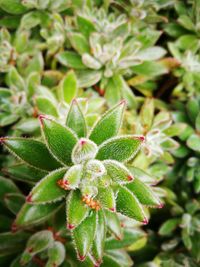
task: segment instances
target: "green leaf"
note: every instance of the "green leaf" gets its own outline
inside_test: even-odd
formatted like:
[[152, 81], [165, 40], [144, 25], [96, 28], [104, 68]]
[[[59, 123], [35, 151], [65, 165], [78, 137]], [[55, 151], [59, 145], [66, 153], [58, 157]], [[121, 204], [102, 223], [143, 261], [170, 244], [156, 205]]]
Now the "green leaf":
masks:
[[64, 262], [65, 258], [65, 247], [61, 242], [55, 241], [53, 245], [53, 246], [48, 249], [48, 260], [45, 266], [46, 267], [52, 267], [59, 266]]
[[199, 135], [195, 134], [192, 134], [187, 140], [187, 146], [193, 150], [196, 151], [200, 152], [200, 139]]
[[105, 87], [105, 98], [109, 105], [110, 106], [116, 105], [120, 100], [122, 97], [122, 92], [121, 87], [115, 77], [111, 77], [108, 81]]
[[88, 53], [84, 53], [82, 56], [82, 61], [89, 69], [93, 69], [98, 70], [102, 67], [102, 64], [95, 58]]
[[90, 52], [90, 48], [88, 40], [84, 37], [85, 36], [80, 33], [70, 32], [69, 31], [68, 36], [69, 40], [73, 48], [81, 55], [85, 53], [89, 53]]
[[89, 38], [90, 34], [95, 31], [96, 31], [94, 24], [89, 20], [88, 19], [83, 17], [83, 16], [78, 15], [77, 18], [77, 22], [80, 32], [81, 32], [86, 36], [84, 37]]
[[28, 203], [25, 203], [17, 215], [16, 219], [14, 224], [17, 229], [28, 227], [30, 226], [39, 224], [45, 221], [51, 216], [59, 209], [60, 209], [60, 203], [56, 203], [45, 205], [32, 205]]
[[122, 162], [131, 160], [136, 154], [140, 148], [141, 145], [144, 140], [144, 137], [142, 136], [126, 135], [128, 136], [123, 136], [111, 138], [100, 145], [96, 158], [100, 160], [112, 159], [115, 160]]
[[150, 47], [140, 51], [135, 57], [140, 60], [144, 61], [148, 61], [157, 60], [164, 56], [166, 54], [166, 50], [164, 48], [156, 46], [152, 47]]
[[162, 224], [159, 230], [159, 234], [162, 236], [168, 236], [172, 234], [173, 232], [178, 226], [180, 222], [180, 219], [178, 218], [171, 218], [173, 219], [169, 219]]
[[63, 178], [63, 182], [66, 184], [69, 189], [75, 189], [79, 186], [80, 180], [81, 182], [83, 168], [81, 164], [79, 165], [75, 165], [69, 168], [67, 172], [66, 173]]
[[12, 69], [10, 70], [8, 78], [10, 87], [15, 89], [17, 91], [21, 91], [25, 90], [25, 84], [23, 78], [21, 77], [16, 69], [17, 68], [12, 67], [14, 68], [10, 68]]
[[13, 181], [2, 177], [0, 175], [0, 185], [1, 183], [0, 190], [0, 201], [4, 201], [3, 200], [6, 194], [11, 193], [20, 193], [19, 189], [17, 187]]
[[123, 100], [122, 102], [106, 112], [97, 122], [94, 126], [89, 136], [89, 139], [93, 141], [97, 144], [99, 145], [100, 144], [106, 140], [118, 134], [119, 129], [120, 129], [123, 117], [123, 115], [125, 107], [125, 103]]
[[38, 95], [35, 99], [36, 103], [36, 105], [38, 109], [40, 112], [41, 113], [48, 115], [53, 115], [51, 116], [57, 117], [59, 116], [58, 113], [57, 109], [53, 102], [48, 98], [44, 97], [39, 97]]
[[70, 230], [75, 228], [87, 217], [89, 209], [82, 200], [82, 196], [79, 190], [74, 191], [70, 192], [69, 196], [67, 200], [67, 226]]
[[84, 138], [81, 138], [74, 147], [74, 148], [72, 152], [72, 160], [74, 164], [79, 164], [89, 160], [95, 158], [96, 154], [98, 149], [96, 144], [88, 139]]
[[148, 186], [137, 178], [135, 178], [134, 181], [128, 184], [126, 184], [126, 187], [134, 194], [141, 204], [149, 206], [162, 207], [162, 205], [159, 200], [156, 196], [155, 194], [150, 187], [151, 186]]
[[51, 231], [47, 230], [43, 230], [43, 231], [38, 232], [31, 236], [27, 243], [26, 249], [23, 253], [21, 257], [20, 263], [23, 265], [27, 264], [35, 254], [39, 253], [47, 249], [47, 248], [52, 246], [54, 241], [53, 233]]
[[86, 135], [86, 123], [82, 112], [79, 106], [77, 101], [75, 100], [73, 100], [70, 107], [67, 117], [66, 122], [66, 126], [67, 126], [73, 130], [77, 135], [80, 139], [80, 137], [85, 137]]
[[26, 200], [30, 203], [38, 204], [49, 203], [57, 201], [65, 197], [67, 192], [60, 188], [58, 184], [57, 185], [58, 180], [62, 179], [66, 171], [66, 167], [61, 169], [55, 170], [56, 171], [52, 172], [45, 177], [38, 183], [36, 185], [32, 190]]
[[147, 131], [151, 128], [154, 116], [154, 100], [151, 98], [147, 98], [144, 103], [141, 109], [140, 114], [141, 122], [143, 126]]
[[127, 188], [120, 186], [119, 187], [119, 188], [116, 200], [117, 210], [117, 211], [126, 216], [136, 220], [142, 222], [146, 224], [147, 223], [147, 219], [145, 217], [143, 209], [141, 205], [137, 199]]
[[8, 209], [14, 214], [16, 215], [19, 211], [22, 205], [24, 204], [25, 200], [24, 196], [21, 194], [14, 193], [10, 193], [5, 195], [4, 200]]
[[12, 154], [21, 160], [30, 165], [33, 167], [44, 170], [53, 170], [59, 167], [60, 167], [60, 165], [49, 152], [45, 145], [41, 142], [33, 139], [27, 138], [5, 138], [7, 137], [1, 139], [3, 143], [8, 149]]
[[61, 82], [61, 86], [60, 84], [61, 90], [61, 94], [63, 99], [66, 103], [70, 103], [76, 96], [78, 91], [77, 79], [75, 74], [73, 70], [72, 70], [68, 72]]
[[195, 123], [199, 110], [199, 104], [198, 99], [193, 98], [189, 100], [186, 105], [187, 112], [190, 119], [192, 123]]
[[108, 210], [104, 210], [105, 217], [106, 223], [106, 224], [108, 228], [114, 235], [117, 240], [121, 240], [123, 235], [122, 232], [122, 227], [121, 229], [120, 221], [117, 214]]
[[195, 125], [197, 131], [200, 132], [200, 112], [199, 112], [196, 118]]
[[116, 210], [116, 206], [114, 193], [112, 189], [109, 187], [98, 187], [98, 192], [97, 199], [99, 200], [100, 204], [103, 208], [106, 208], [112, 211], [115, 211]]
[[86, 70], [82, 71], [76, 71], [76, 73], [78, 81], [78, 86], [81, 87], [86, 88], [94, 85], [98, 83], [102, 77], [102, 71], [100, 70]]
[[122, 164], [120, 162], [112, 160], [105, 160], [103, 163], [105, 166], [108, 174], [112, 179], [114, 182], [121, 183], [126, 183], [132, 181], [134, 178], [130, 171]]
[[44, 137], [49, 149], [55, 157], [55, 158], [66, 165], [70, 165], [72, 162], [71, 155], [73, 148], [77, 142], [77, 138], [72, 131], [68, 128], [44, 116], [40, 116], [41, 123], [42, 127], [42, 131], [44, 135]]
[[127, 253], [123, 250], [109, 250], [105, 255], [103, 259], [103, 263], [102, 263], [101, 267], [111, 267], [109, 266], [116, 267], [129, 267], [133, 266], [133, 263], [131, 259]]
[[102, 211], [100, 211], [99, 210], [98, 215], [96, 234], [93, 242], [92, 251], [92, 255], [95, 260], [96, 263], [99, 264], [102, 262], [103, 255], [104, 251], [105, 242], [106, 234], [105, 222], [104, 215]]
[[26, 241], [29, 236], [29, 234], [24, 232], [19, 232], [15, 233], [9, 232], [5, 232], [7, 233], [0, 233], [0, 251], [1, 253], [6, 250], [13, 250], [15, 248], [17, 250], [21, 250], [24, 246], [24, 242], [26, 242]]
[[93, 241], [95, 237], [96, 230], [97, 214], [96, 212], [91, 212], [91, 214], [74, 230], [73, 231], [73, 237], [79, 260], [84, 261], [88, 253], [91, 248]]
[[27, 8], [23, 5], [22, 4], [20, 0], [10, 0], [6, 1], [4, 0], [0, 0], [0, 4], [1, 8], [2, 9], [8, 13], [16, 15], [18, 14], [22, 14], [26, 12], [27, 10]]
[[85, 69], [87, 68], [82, 62], [81, 56], [78, 54], [74, 52], [68, 51], [64, 51], [66, 52], [59, 52], [61, 53], [57, 54], [57, 58], [60, 63], [67, 67], [73, 68], [76, 69]]

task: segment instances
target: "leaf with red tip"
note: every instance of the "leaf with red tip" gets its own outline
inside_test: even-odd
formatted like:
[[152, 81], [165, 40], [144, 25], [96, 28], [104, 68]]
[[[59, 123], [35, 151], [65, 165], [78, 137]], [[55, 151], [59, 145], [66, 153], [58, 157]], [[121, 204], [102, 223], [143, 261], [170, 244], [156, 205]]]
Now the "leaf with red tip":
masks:
[[103, 163], [105, 166], [108, 174], [112, 179], [115, 182], [122, 183], [126, 183], [132, 181], [134, 178], [130, 171], [121, 163], [113, 160], [105, 160]]
[[137, 199], [133, 194], [133, 193], [126, 188], [121, 186], [119, 186], [117, 197], [116, 199], [117, 211], [124, 215], [128, 217], [136, 220], [142, 222], [145, 220], [145, 217], [143, 209], [141, 205]]
[[96, 158], [100, 160], [112, 159], [121, 162], [128, 161], [132, 159], [138, 151], [141, 145], [144, 140], [144, 137], [142, 136], [126, 135], [128, 136], [123, 136], [111, 138], [100, 145]]
[[50, 171], [55, 169], [61, 166], [56, 160], [50, 153], [46, 147], [45, 144], [37, 140], [26, 138], [4, 138], [3, 141], [4, 145], [8, 148], [8, 150], [18, 158], [23, 161], [32, 166], [39, 169]]
[[58, 184], [57, 183], [59, 179], [62, 179], [66, 171], [66, 168], [62, 168], [50, 173], [39, 182], [32, 190], [29, 195], [30, 197], [28, 202], [32, 203], [37, 204], [49, 203], [57, 201], [66, 196], [66, 191], [60, 188]]
[[47, 144], [49, 149], [55, 157], [55, 158], [66, 165], [70, 165], [72, 163], [71, 154], [74, 147], [78, 140], [74, 133], [68, 128], [56, 122], [55, 121], [43, 116], [40, 116], [40, 120], [42, 125], [42, 130]]
[[96, 124], [92, 130], [90, 134], [89, 139], [93, 141], [97, 144], [99, 145], [100, 144], [106, 140], [116, 135], [117, 135], [118, 132], [121, 126], [123, 114], [125, 106], [125, 101], [123, 101], [111, 109], [106, 112], [100, 119]]
[[66, 252], [65, 251], [65, 247], [61, 242], [55, 241], [53, 245], [48, 250], [48, 260], [45, 266], [46, 267], [57, 267], [61, 265], [64, 261], [65, 260], [65, 256]]
[[109, 229], [114, 235], [116, 239], [121, 240], [123, 235], [122, 233], [122, 229], [120, 223], [120, 221], [116, 213], [114, 213], [108, 210], [104, 210], [105, 217], [106, 221], [106, 224]]
[[87, 205], [82, 201], [82, 196], [79, 190], [74, 191], [70, 192], [69, 196], [67, 200], [67, 225], [68, 229], [72, 229], [71, 230], [75, 228], [87, 217], [89, 209]]
[[29, 227], [30, 226], [39, 224], [45, 221], [51, 216], [61, 207], [60, 203], [54, 203], [46, 205], [33, 205], [25, 203], [21, 208], [18, 214], [17, 215], [15, 222], [16, 227], [20, 229], [21, 228]]
[[73, 189], [77, 188], [79, 184], [82, 177], [82, 170], [83, 168], [81, 164], [79, 165], [75, 165], [69, 168], [65, 175], [64, 174], [63, 182], [67, 182], [67, 185], [69, 189]]
[[77, 227], [73, 231], [73, 237], [79, 260], [84, 261], [84, 260], [91, 248], [93, 241], [95, 237], [96, 229], [97, 216], [97, 212], [91, 212], [91, 214]]
[[92, 255], [95, 260], [96, 263], [100, 265], [102, 261], [104, 251], [105, 239], [106, 235], [106, 231], [104, 215], [101, 209], [98, 213], [98, 217], [97, 224], [96, 234], [93, 242], [92, 251]]
[[137, 178], [135, 178], [134, 181], [126, 185], [127, 188], [134, 194], [141, 204], [149, 206], [159, 207], [160, 203], [161, 204], [159, 200], [154, 193], [151, 188], [144, 183], [142, 182]]
[[77, 135], [80, 139], [80, 137], [85, 137], [87, 133], [86, 127], [86, 123], [82, 112], [79, 106], [77, 101], [75, 100], [73, 100], [70, 107], [67, 117], [66, 122], [66, 126], [67, 126], [73, 130]]
[[99, 200], [100, 204], [103, 208], [106, 208], [114, 212], [116, 210], [116, 206], [114, 193], [112, 189], [109, 187], [98, 187], [98, 192], [97, 199]]

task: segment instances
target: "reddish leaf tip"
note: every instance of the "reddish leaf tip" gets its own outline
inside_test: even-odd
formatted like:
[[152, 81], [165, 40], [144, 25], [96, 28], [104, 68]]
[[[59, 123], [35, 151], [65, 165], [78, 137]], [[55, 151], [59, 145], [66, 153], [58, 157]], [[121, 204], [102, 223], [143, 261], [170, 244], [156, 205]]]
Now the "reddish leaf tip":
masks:
[[82, 146], [86, 144], [86, 140], [82, 139], [80, 139], [80, 145]]
[[71, 224], [67, 224], [67, 228], [70, 230], [74, 229], [75, 227], [75, 225]]
[[16, 223], [14, 221], [11, 227], [11, 232], [13, 233], [17, 232], [18, 229]]
[[122, 100], [121, 100], [119, 104], [122, 105], [126, 105], [127, 103], [128, 102], [124, 99]]
[[86, 256], [78, 254], [78, 258], [80, 261], [84, 261], [86, 257]]
[[161, 203], [156, 207], [160, 209], [164, 207], [164, 203]]
[[3, 144], [5, 142], [6, 138], [4, 137], [0, 137], [0, 143]]
[[134, 139], [137, 139], [143, 142], [145, 141], [145, 136], [141, 136], [143, 135], [134, 137]]
[[31, 203], [32, 203], [32, 195], [30, 193], [26, 198], [26, 202]]
[[38, 117], [42, 127], [44, 126], [43, 118], [44, 119], [47, 117], [45, 115], [40, 114]]
[[134, 178], [132, 175], [128, 175], [127, 177], [128, 181], [132, 181]]
[[74, 98], [72, 101], [73, 104], [77, 104], [77, 100]]
[[119, 241], [122, 240], [122, 236], [117, 236], [116, 234], [115, 238], [117, 238], [115, 239]]
[[113, 212], [115, 212], [117, 210], [113, 207], [108, 209], [111, 210]]
[[146, 217], [142, 222], [145, 226], [146, 225], [148, 224], [148, 221]]
[[31, 247], [27, 249], [27, 252], [31, 254], [33, 252], [33, 248]]

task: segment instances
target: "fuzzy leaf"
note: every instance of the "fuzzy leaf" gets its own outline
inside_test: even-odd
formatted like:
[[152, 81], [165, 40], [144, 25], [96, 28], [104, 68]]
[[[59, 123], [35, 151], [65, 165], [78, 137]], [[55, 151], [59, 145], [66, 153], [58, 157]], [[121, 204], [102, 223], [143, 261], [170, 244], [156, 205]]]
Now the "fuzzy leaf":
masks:
[[115, 182], [122, 183], [126, 183], [132, 181], [134, 178], [130, 171], [122, 164], [120, 162], [112, 160], [106, 160], [103, 162], [106, 168], [108, 174], [112, 179]]
[[97, 145], [88, 139], [84, 138], [81, 138], [74, 147], [73, 151], [72, 152], [72, 160], [74, 164], [79, 164], [91, 159], [95, 158], [97, 151]]
[[122, 231], [119, 218], [118, 218], [117, 214], [108, 210], [104, 210], [105, 217], [106, 221], [106, 224], [109, 229], [114, 235], [117, 240], [123, 239], [122, 238]]
[[89, 53], [90, 51], [89, 43], [85, 37], [80, 33], [71, 32], [68, 34], [69, 40], [73, 48], [81, 55], [85, 53]]
[[93, 178], [95, 177], [99, 177], [105, 174], [106, 174], [106, 170], [102, 162], [94, 159], [95, 160], [91, 159], [93, 160], [89, 160], [86, 165], [87, 173], [89, 173]]
[[46, 205], [33, 205], [25, 203], [17, 215], [15, 222], [16, 229], [17, 228], [21, 228], [33, 225], [37, 225], [37, 224], [41, 223], [46, 220], [52, 215], [60, 208], [60, 204], [59, 203], [55, 203]]
[[99, 145], [100, 144], [106, 140], [116, 135], [117, 135], [118, 132], [121, 126], [122, 119], [125, 106], [125, 102], [123, 100], [122, 102], [114, 107], [104, 114], [101, 118], [96, 124], [92, 130], [90, 134], [89, 138], [97, 144]]
[[70, 165], [72, 163], [71, 156], [71, 155], [73, 148], [77, 142], [77, 138], [74, 134], [69, 128], [65, 127], [58, 123], [46, 117], [42, 116], [40, 116], [41, 123], [42, 127], [42, 131], [44, 135], [48, 147], [52, 153], [58, 160], [66, 165]]
[[73, 99], [74, 98], [76, 97], [78, 89], [77, 81], [75, 73], [72, 70], [68, 72], [61, 82], [60, 89], [61, 87], [61, 94], [63, 99], [66, 103], [70, 103]]
[[96, 225], [97, 217], [96, 219], [97, 213], [95, 212], [93, 212], [73, 231], [73, 237], [76, 249], [77, 249], [78, 257], [81, 261], [85, 261], [84, 260], [89, 251], [91, 247], [95, 236], [96, 230]]
[[147, 221], [147, 219], [145, 217], [143, 209], [139, 202], [133, 194], [129, 190], [124, 187], [120, 186], [118, 192], [116, 200], [117, 210], [117, 211], [126, 216], [141, 222], [146, 223]]
[[70, 192], [69, 197], [67, 201], [67, 225], [68, 229], [73, 229], [75, 228], [87, 217], [89, 209], [88, 206], [86, 206], [82, 200], [82, 198], [81, 194], [79, 190], [74, 191]]
[[37, 204], [48, 203], [60, 200], [60, 199], [65, 197], [66, 193], [67, 192], [62, 189], [61, 189], [57, 183], [59, 179], [62, 179], [66, 171], [67, 170], [62, 168], [50, 173], [39, 182], [32, 190], [27, 198], [27, 201], [31, 203]]
[[126, 187], [134, 194], [141, 204], [149, 206], [152, 206], [159, 207], [163, 205], [159, 202], [159, 200], [154, 193], [151, 188], [144, 183], [142, 182], [137, 178], [135, 178], [134, 181], [128, 184], [126, 184]]
[[70, 107], [67, 117], [66, 122], [66, 126], [67, 126], [73, 130], [77, 135], [80, 139], [80, 137], [85, 137], [86, 135], [86, 123], [82, 112], [79, 106], [77, 101], [75, 100], [73, 100]]
[[45, 266], [46, 267], [52, 267], [59, 266], [64, 262], [65, 256], [65, 248], [63, 244], [61, 242], [55, 241], [53, 245], [53, 246], [48, 249], [48, 260]]
[[87, 68], [82, 62], [81, 56], [78, 54], [74, 52], [69, 51], [65, 51], [63, 52], [59, 52], [61, 53], [57, 54], [57, 58], [59, 62], [65, 66], [76, 69], [85, 69]]
[[104, 247], [105, 239], [106, 235], [105, 222], [104, 216], [102, 211], [99, 211], [98, 214], [97, 226], [96, 233], [93, 243], [92, 250], [93, 259], [94, 258], [96, 263], [99, 264], [102, 262], [103, 255], [104, 251]]
[[66, 184], [67, 181], [67, 185], [70, 189], [74, 189], [77, 188], [81, 179], [82, 175], [82, 165], [75, 165], [73, 166], [68, 170], [64, 176], [63, 180]]
[[138, 151], [141, 145], [144, 140], [143, 136], [134, 136], [129, 135], [131, 136], [122, 136], [113, 138], [106, 141], [100, 145], [96, 158], [100, 160], [112, 159], [115, 160], [122, 162], [131, 160]]
[[55, 117], [58, 117], [58, 112], [56, 107], [52, 101], [48, 98], [44, 97], [38, 97], [37, 95], [36, 100], [36, 104], [40, 112], [47, 115], [51, 115]]
[[99, 201], [103, 208], [106, 208], [112, 211], [115, 211], [116, 209], [115, 198], [113, 190], [109, 187], [108, 188], [104, 187], [98, 187], [98, 193], [97, 197]]
[[78, 15], [77, 18], [77, 22], [80, 32], [82, 32], [86, 37], [87, 38], [89, 37], [92, 32], [96, 31], [95, 28], [94, 24], [89, 20], [86, 18], [82, 16]]
[[60, 167], [60, 165], [52, 156], [49, 152], [45, 145], [41, 142], [33, 139], [23, 138], [3, 138], [3, 140], [2, 140], [5, 145], [9, 150], [12, 153], [20, 159], [25, 162], [34, 167], [44, 170], [53, 170], [59, 167]]

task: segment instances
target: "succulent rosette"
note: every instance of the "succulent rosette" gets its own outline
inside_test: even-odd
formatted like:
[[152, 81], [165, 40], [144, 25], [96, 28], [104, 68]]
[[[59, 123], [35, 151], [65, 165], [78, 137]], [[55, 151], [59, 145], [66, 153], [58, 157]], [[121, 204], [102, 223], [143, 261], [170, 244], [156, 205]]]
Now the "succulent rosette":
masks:
[[31, 209], [38, 208], [48, 213], [48, 208], [53, 209], [57, 208], [56, 202], [60, 203], [66, 202], [66, 226], [71, 232], [78, 258], [83, 262], [87, 255], [91, 255], [96, 265], [100, 265], [103, 257], [105, 238], [107, 230], [111, 231], [118, 239], [122, 239], [120, 232], [116, 232], [115, 225], [120, 224], [119, 215], [138, 221], [144, 224], [148, 224], [148, 217], [144, 206], [159, 207], [163, 206], [151, 187], [142, 181], [139, 174], [138, 169], [128, 164], [137, 153], [145, 141], [144, 135], [125, 135], [119, 136], [118, 132], [121, 126], [125, 105], [125, 101], [121, 102], [105, 113], [95, 124], [88, 134], [84, 116], [77, 101], [73, 99], [64, 126], [53, 119], [45, 115], [40, 115], [39, 118], [41, 124], [42, 140], [27, 138], [2, 137], [1, 141], [10, 152], [30, 167], [38, 171], [43, 178], [34, 186], [26, 198], [26, 202], [19, 212], [13, 225], [13, 229], [16, 230], [26, 227], [26, 220]]

